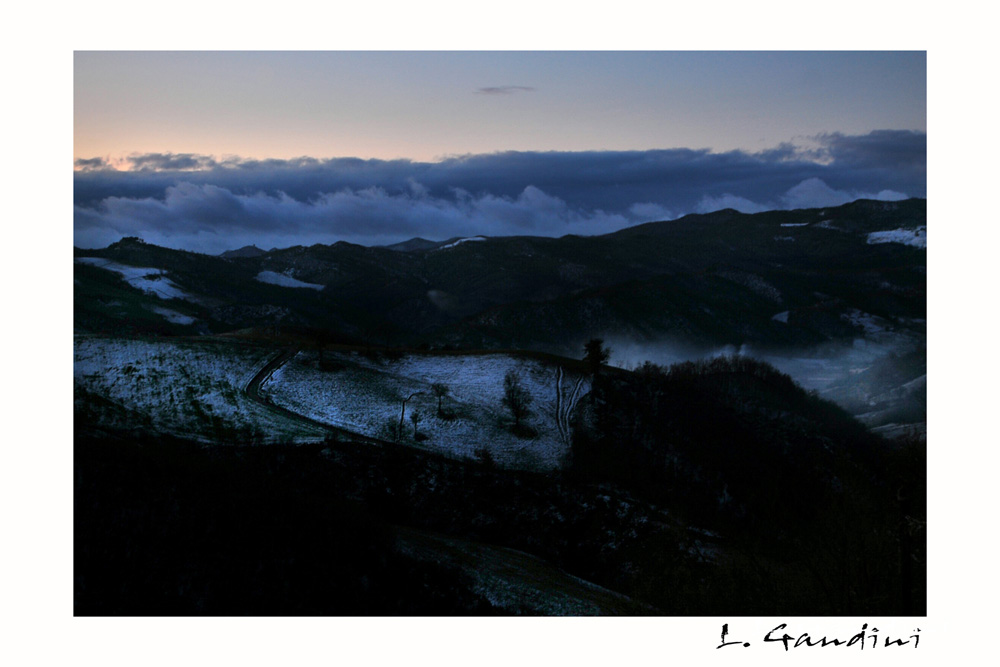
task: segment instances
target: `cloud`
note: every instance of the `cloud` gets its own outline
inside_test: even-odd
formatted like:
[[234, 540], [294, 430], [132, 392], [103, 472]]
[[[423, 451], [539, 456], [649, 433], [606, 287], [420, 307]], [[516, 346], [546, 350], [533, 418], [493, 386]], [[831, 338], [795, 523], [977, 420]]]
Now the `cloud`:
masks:
[[479, 88], [475, 91], [477, 94], [498, 95], [505, 95], [520, 92], [533, 92], [535, 88], [526, 86], [510, 85], [505, 86], [500, 86]]
[[450, 201], [419, 194], [391, 194], [380, 188], [331, 192], [311, 202], [302, 202], [282, 194], [275, 196], [260, 192], [244, 196], [215, 186], [184, 183], [168, 188], [164, 199], [107, 198], [98, 208], [76, 207], [74, 244], [80, 247], [102, 247], [127, 235], [139, 235], [146, 241], [177, 248], [194, 248], [212, 254], [251, 243], [265, 247], [346, 241], [367, 244], [387, 244], [421, 235], [445, 238], [457, 236], [517, 234], [551, 236], [570, 234], [593, 235], [623, 228], [634, 222], [627, 217], [599, 211], [582, 212], [534, 187], [527, 187], [516, 197], [471, 194], [460, 190]]
[[672, 219], [678, 217], [669, 210], [658, 204], [650, 202], [642, 202], [631, 205], [628, 210], [631, 216], [642, 221], [659, 221]]
[[135, 170], [182, 170], [211, 169], [220, 165], [213, 157], [194, 154], [168, 154], [154, 153], [148, 154], [131, 156], [127, 159], [131, 164], [131, 168]]
[[778, 197], [776, 201], [758, 203], [745, 198], [727, 194], [717, 197], [705, 197], [698, 203], [697, 212], [706, 213], [729, 208], [745, 213], [756, 213], [769, 210], [782, 209], [788, 210], [797, 209], [832, 207], [842, 205], [860, 199], [891, 201], [907, 199], [908, 195], [887, 189], [874, 193], [859, 191], [845, 191], [833, 189], [822, 180], [817, 178], [810, 178], [799, 183]]
[[[416, 236], [441, 240], [457, 235], [562, 234], [602, 234], [631, 224], [732, 207], [743, 212], [830, 206], [860, 198], [895, 199], [926, 196], [925, 135], [911, 132], [882, 131], [860, 136], [822, 135], [807, 149], [787, 143], [758, 153], [678, 149], [638, 151], [514, 152], [456, 156], [434, 163], [405, 160], [321, 159], [260, 160], [181, 154], [132, 155], [125, 159], [131, 171], [115, 171], [108, 159], [78, 160], [74, 180], [76, 243], [104, 245], [126, 234], [171, 241], [166, 246], [224, 250], [251, 242], [263, 247], [348, 241], [365, 244], [389, 243]], [[226, 240], [238, 237], [247, 243]]]
[[696, 208], [696, 212], [701, 213], [708, 213], [725, 209], [732, 209], [744, 213], [756, 213], [768, 210], [768, 206], [756, 203], [745, 198], [727, 193], [720, 196], [704, 196], [698, 204]]
[[847, 166], [885, 169], [925, 171], [926, 165], [926, 134], [921, 132], [907, 131], [878, 130], [865, 135], [845, 135], [838, 133], [832, 133], [821, 135], [815, 138], [822, 144], [822, 149], [832, 161]]
[[76, 159], [74, 162], [74, 168], [82, 170], [89, 170], [104, 169], [108, 167], [107, 163], [103, 158], [95, 157], [96, 158], [82, 159]]
[[214, 157], [190, 153], [179, 154], [169, 153], [148, 153], [146, 154], [133, 154], [113, 161], [106, 158], [99, 157], [75, 160], [74, 165], [75, 169], [82, 171], [109, 170], [118, 171], [118, 170], [146, 172], [209, 170], [224, 166], [231, 166], [235, 163], [242, 162], [237, 158], [230, 158], [219, 160]]
[[789, 189], [781, 198], [785, 208], [793, 209], [800, 208], [829, 207], [841, 205], [861, 197], [852, 197], [849, 193], [832, 189], [823, 180], [816, 178], [810, 178]]

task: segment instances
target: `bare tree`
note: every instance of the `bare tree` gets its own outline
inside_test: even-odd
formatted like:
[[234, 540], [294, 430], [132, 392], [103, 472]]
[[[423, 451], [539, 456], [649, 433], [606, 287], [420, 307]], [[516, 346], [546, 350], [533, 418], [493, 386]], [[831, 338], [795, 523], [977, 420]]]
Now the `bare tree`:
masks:
[[450, 392], [450, 388], [447, 384], [441, 383], [433, 383], [431, 386], [432, 391], [438, 400], [437, 411], [438, 416], [442, 416], [442, 400]]
[[529, 414], [529, 408], [532, 398], [529, 392], [523, 386], [520, 375], [513, 368], [506, 373], [504, 380], [504, 396], [502, 400], [503, 404], [510, 412], [515, 421], [514, 428], [519, 430], [521, 420]]

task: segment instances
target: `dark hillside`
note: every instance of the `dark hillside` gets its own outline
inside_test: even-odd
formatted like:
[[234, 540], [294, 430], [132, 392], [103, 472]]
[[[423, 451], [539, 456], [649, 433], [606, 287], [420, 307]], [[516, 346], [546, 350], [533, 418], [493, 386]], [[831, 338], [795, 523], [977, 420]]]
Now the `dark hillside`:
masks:
[[[156, 614], [346, 615], [553, 613], [892, 615], [923, 613], [924, 489], [919, 444], [889, 448], [834, 407], [807, 394], [769, 367], [744, 360], [724, 360], [663, 371], [648, 367], [636, 373], [602, 370], [588, 415], [590, 426], [574, 444], [574, 467], [566, 473], [533, 473], [501, 469], [487, 460], [456, 460], [405, 447], [332, 440], [312, 445], [208, 446], [141, 433], [78, 431], [75, 453], [75, 605], [79, 615]], [[502, 583], [477, 575], [475, 558], [489, 558], [489, 572], [505, 572]], [[498, 606], [491, 601], [512, 595], [521, 602]], [[590, 593], [574, 576], [604, 588]]]
[[294, 481], [302, 452], [229, 450], [212, 455], [187, 442], [109, 438], [76, 440], [74, 598], [76, 615], [301, 615], [496, 614], [492, 604], [469, 590], [459, 574], [402, 557], [394, 551], [391, 530], [358, 503]]
[[[892, 320], [923, 317], [925, 310], [926, 250], [895, 243], [867, 244], [867, 233], [926, 225], [926, 202], [918, 199], [901, 202], [857, 202], [836, 208], [744, 214], [729, 210], [640, 225], [600, 237], [504, 237], [420, 249], [424, 244], [410, 244], [404, 251], [347, 244], [301, 246], [228, 259], [166, 249], [128, 238], [103, 250], [77, 251], [77, 255], [104, 257], [126, 265], [160, 268], [207, 309], [205, 324], [213, 333], [263, 324], [324, 327], [352, 337], [377, 336], [392, 344], [427, 342], [494, 347], [553, 346], [556, 341], [622, 332], [651, 339], [666, 337], [771, 346], [849, 337], [840, 316], [855, 309]], [[264, 270], [325, 287], [320, 291], [267, 285], [254, 279]], [[789, 311], [781, 327], [767, 323], [770, 317]], [[756, 321], [745, 321], [749, 306]]]
[[[920, 474], [902, 461], [917, 460], [916, 443], [892, 444], [872, 434], [840, 408], [809, 393], [766, 364], [745, 358], [721, 358], [697, 363], [690, 362], [663, 369], [648, 364], [633, 374], [599, 374], [574, 442], [572, 470], [583, 479], [616, 484], [645, 499], [668, 507], [671, 513], [732, 538], [738, 558], [728, 563], [752, 582], [784, 570], [807, 569], [799, 585], [831, 598], [826, 602], [858, 609], [881, 600], [897, 612], [916, 600], [900, 588], [923, 582], [912, 562], [923, 562], [922, 543], [908, 531], [925, 520], [922, 496], [915, 490], [903, 506], [896, 494], [901, 485], [914, 490], [922, 485]], [[843, 587], [856, 578], [868, 587], [841, 597]], [[907, 545], [906, 554], [897, 551], [902, 539]]]

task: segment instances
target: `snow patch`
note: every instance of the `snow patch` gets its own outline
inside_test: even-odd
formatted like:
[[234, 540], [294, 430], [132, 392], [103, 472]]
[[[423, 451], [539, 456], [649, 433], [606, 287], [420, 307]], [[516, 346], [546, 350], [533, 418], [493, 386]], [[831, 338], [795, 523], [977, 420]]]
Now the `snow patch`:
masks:
[[801, 227], [810, 225], [811, 223], [806, 222], [804, 223], [781, 223], [780, 227]]
[[439, 250], [449, 249], [457, 246], [463, 243], [473, 241], [486, 241], [487, 237], [477, 236], [473, 237], [459, 239], [449, 244], [440, 247]]
[[920, 248], [926, 248], [926, 226], [919, 226], [914, 229], [909, 229], [899, 228], [894, 230], [880, 231], [869, 233], [867, 239], [867, 244], [890, 243], [899, 243]]
[[153, 308], [152, 311], [162, 316], [170, 322], [175, 324], [186, 325], [190, 325], [197, 321], [196, 318], [165, 308]]
[[145, 292], [163, 299], [171, 299], [175, 298], [188, 299], [193, 298], [180, 289], [166, 277], [167, 273], [164, 269], [127, 266], [103, 258], [91, 257], [77, 257], [74, 261], [81, 264], [86, 264], [118, 273], [132, 286]]
[[269, 271], [262, 271], [254, 278], [260, 282], [290, 288], [305, 288], [319, 290], [323, 290], [325, 286], [320, 284], [307, 283], [296, 279], [286, 274]]
[[773, 316], [772, 315], [772, 320], [787, 324], [790, 311], [784, 311]]

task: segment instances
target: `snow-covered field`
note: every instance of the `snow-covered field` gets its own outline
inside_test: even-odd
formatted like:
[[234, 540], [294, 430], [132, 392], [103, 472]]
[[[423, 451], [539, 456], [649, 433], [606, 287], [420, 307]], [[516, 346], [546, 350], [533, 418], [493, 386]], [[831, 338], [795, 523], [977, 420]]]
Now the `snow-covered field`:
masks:
[[[394, 360], [372, 360], [356, 353], [326, 354], [338, 370], [318, 370], [315, 353], [302, 352], [275, 372], [260, 388], [274, 403], [310, 418], [362, 434], [391, 440], [388, 426], [399, 424], [403, 398], [407, 399], [401, 442], [459, 457], [481, 457], [485, 451], [501, 466], [528, 469], [550, 469], [560, 466], [569, 450], [571, 414], [579, 399], [589, 391], [589, 379], [540, 361], [503, 355], [413, 355]], [[249, 399], [242, 390], [276, 350], [220, 340], [169, 340], [80, 336], [74, 339], [74, 381], [78, 402], [86, 401], [92, 409], [96, 398], [115, 408], [107, 412], [107, 420], [134, 419], [134, 426], [209, 440], [274, 442], [322, 440], [325, 431], [290, 420]], [[522, 422], [536, 433], [521, 438], [511, 431], [512, 418], [503, 404], [505, 373], [514, 369], [531, 398], [530, 414]], [[444, 383], [449, 389], [441, 401], [442, 416], [431, 384]], [[421, 438], [416, 441], [411, 416], [415, 410], [422, 416], [416, 426]], [[101, 424], [102, 412], [90, 417]]]
[[169, 309], [156, 307], [152, 309], [155, 313], [160, 315], [172, 323], [183, 325], [190, 325], [198, 320], [195, 318]]
[[[500, 466], [530, 469], [553, 469], [561, 464], [569, 449], [570, 414], [578, 401], [589, 389], [589, 379], [538, 361], [499, 354], [479, 355], [409, 355], [397, 360], [372, 360], [356, 353], [326, 354], [326, 360], [338, 370], [319, 371], [315, 354], [302, 352], [278, 370], [260, 388], [278, 405], [314, 419], [366, 435], [389, 439], [388, 426], [399, 422], [403, 399], [407, 399], [404, 418], [404, 442], [414, 443], [414, 430], [410, 415], [416, 410], [421, 416], [416, 431], [427, 438], [420, 445], [455, 457], [473, 457], [485, 449]], [[525, 439], [511, 432], [511, 418], [503, 403], [505, 373], [514, 369], [531, 397], [531, 415], [523, 421], [538, 433]], [[437, 415], [438, 400], [432, 389], [432, 383], [444, 383], [450, 391], [442, 400], [443, 417]]]
[[926, 226], [920, 226], [914, 229], [905, 229], [901, 228], [893, 230], [873, 232], [867, 235], [867, 244], [888, 243], [899, 243], [920, 248], [926, 248]]
[[120, 274], [131, 286], [164, 299], [171, 299], [175, 298], [190, 299], [190, 295], [186, 293], [165, 277], [166, 273], [163, 269], [153, 268], [136, 267], [120, 264], [106, 259], [94, 257], [76, 257], [75, 262], [94, 266]]
[[320, 440], [323, 435], [319, 429], [311, 429], [273, 413], [249, 399], [241, 389], [276, 352], [271, 349], [221, 341], [170, 341], [80, 336], [74, 339], [74, 387], [109, 401], [140, 417], [156, 430], [175, 434], [206, 438], [235, 437], [238, 431], [243, 439], [248, 433], [261, 442], [285, 440]]

